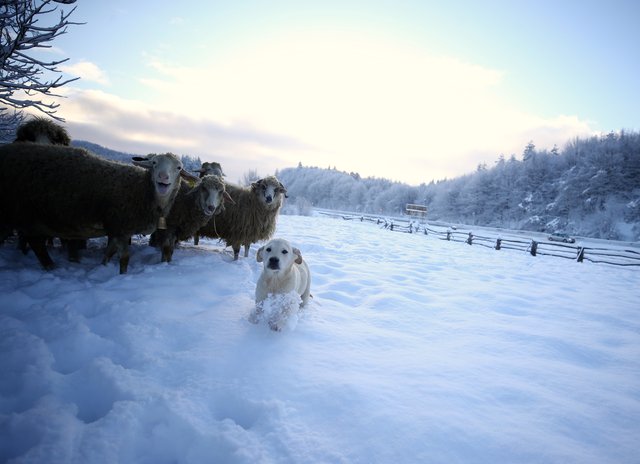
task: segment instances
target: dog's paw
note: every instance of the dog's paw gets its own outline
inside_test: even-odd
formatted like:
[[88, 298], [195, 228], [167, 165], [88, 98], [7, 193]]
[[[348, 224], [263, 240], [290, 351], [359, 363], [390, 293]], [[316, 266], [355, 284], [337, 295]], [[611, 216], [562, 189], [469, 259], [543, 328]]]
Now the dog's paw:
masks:
[[254, 311], [249, 315], [248, 320], [250, 322], [254, 324], [258, 324], [261, 320], [262, 319], [263, 311], [261, 307], [256, 307]]
[[277, 332], [281, 332], [282, 330], [282, 326], [278, 322], [270, 321], [269, 320], [269, 325], [270, 329]]

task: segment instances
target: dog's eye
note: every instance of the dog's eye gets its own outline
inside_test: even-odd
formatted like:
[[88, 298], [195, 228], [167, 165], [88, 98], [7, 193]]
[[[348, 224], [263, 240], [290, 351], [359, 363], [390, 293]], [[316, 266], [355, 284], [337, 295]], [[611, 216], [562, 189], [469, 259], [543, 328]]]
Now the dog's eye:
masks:
[[271, 248], [269, 247], [270, 248], [266, 248], [267, 253], [268, 252], [271, 252]]
[[282, 254], [287, 254], [288, 252], [288, 250], [284, 249], [283, 251], [282, 249]]

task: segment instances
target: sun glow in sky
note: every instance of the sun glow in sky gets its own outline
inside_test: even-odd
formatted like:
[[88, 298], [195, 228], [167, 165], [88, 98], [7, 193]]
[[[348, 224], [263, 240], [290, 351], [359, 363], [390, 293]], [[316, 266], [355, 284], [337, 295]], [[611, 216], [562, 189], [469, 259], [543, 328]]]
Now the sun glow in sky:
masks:
[[632, 76], [637, 76], [640, 8], [633, 2], [554, 2], [525, 5], [518, 2], [448, 2], [446, 7], [436, 2], [297, 2], [275, 1], [201, 2], [197, 1], [144, 3], [116, 0], [109, 2], [79, 2], [73, 19], [88, 24], [73, 27], [55, 45], [69, 60], [64, 69], [68, 75], [83, 77], [65, 88], [60, 115], [66, 118], [72, 137], [135, 153], [169, 151], [221, 162], [231, 182], [252, 168], [262, 175], [299, 164], [327, 167], [416, 184], [469, 173], [480, 163], [492, 164], [500, 154], [519, 156], [530, 140], [541, 148], [559, 147], [576, 136], [640, 127], [639, 111], [640, 91]]

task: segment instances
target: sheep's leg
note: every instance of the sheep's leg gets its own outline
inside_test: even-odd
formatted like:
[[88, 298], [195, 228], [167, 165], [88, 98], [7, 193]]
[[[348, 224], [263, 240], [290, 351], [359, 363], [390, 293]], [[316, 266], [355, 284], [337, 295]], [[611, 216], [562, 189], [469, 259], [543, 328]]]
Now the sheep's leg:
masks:
[[80, 258], [79, 249], [86, 249], [86, 241], [79, 239], [71, 239], [63, 241], [67, 249], [67, 254], [69, 262], [75, 262], [80, 263]]
[[239, 245], [232, 245], [233, 250], [234, 254], [234, 261], [239, 259], [239, 254], [241, 246]]
[[55, 267], [54, 263], [48, 253], [46, 247], [46, 237], [29, 237], [24, 240], [30, 245], [43, 268], [48, 271], [53, 269]]
[[156, 247], [160, 244], [161, 241], [158, 238], [158, 230], [156, 230], [150, 235], [148, 243], [149, 246]]
[[173, 250], [170, 244], [164, 244], [162, 248], [162, 257], [161, 262], [171, 262]]
[[162, 257], [161, 262], [171, 262], [174, 248], [176, 241], [174, 237], [170, 234], [165, 232], [163, 239], [161, 243], [162, 247]]
[[246, 259], [249, 255], [250, 244], [244, 244], [244, 256]]
[[18, 232], [18, 247], [22, 252], [25, 256], [28, 252], [29, 248], [29, 239], [22, 234]]
[[130, 256], [128, 246], [126, 246], [126, 249], [121, 252], [120, 259], [120, 274], [124, 274], [127, 273], [128, 264]]
[[107, 248], [106, 248], [102, 263], [104, 265], [106, 265], [117, 251], [115, 242], [115, 238], [111, 237], [108, 237], [108, 239]]
[[195, 245], [197, 246], [199, 243], [199, 239], [200, 237], [198, 233], [194, 234], [194, 239], [193, 237], [194, 242], [194, 246]]
[[127, 272], [129, 257], [129, 244], [130, 236], [122, 236], [118, 237], [108, 237], [108, 243], [102, 263], [105, 266], [117, 251], [119, 258], [120, 270], [120, 274], [123, 274]]

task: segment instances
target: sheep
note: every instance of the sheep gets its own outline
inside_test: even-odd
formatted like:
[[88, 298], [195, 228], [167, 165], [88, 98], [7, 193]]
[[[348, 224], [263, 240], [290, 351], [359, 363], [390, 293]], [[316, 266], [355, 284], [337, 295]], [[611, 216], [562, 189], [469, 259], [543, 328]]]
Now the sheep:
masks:
[[34, 118], [20, 125], [17, 130], [15, 142], [33, 142], [46, 144], [70, 146], [71, 140], [65, 128], [51, 120], [44, 117], [34, 117]]
[[[220, 163], [216, 162], [204, 162], [199, 170], [193, 172], [199, 173], [200, 179], [206, 175], [216, 175], [220, 177], [226, 176], [225, 175], [222, 170]], [[199, 235], [196, 230], [196, 232], [193, 235], [194, 246], [199, 244]]]
[[238, 260], [241, 244], [245, 247], [244, 257], [248, 256], [249, 246], [253, 243], [271, 238], [275, 230], [277, 216], [282, 205], [283, 199], [286, 195], [286, 190], [282, 183], [273, 175], [254, 182], [248, 189], [227, 183], [227, 191], [235, 203], [226, 206], [224, 211], [207, 223], [199, 232], [201, 236], [223, 239], [228, 246], [232, 246], [234, 254], [234, 260]]
[[206, 175], [216, 175], [220, 177], [227, 176], [223, 172], [220, 163], [216, 162], [204, 162], [199, 170], [193, 171], [199, 173], [199, 177], [203, 177]]
[[109, 239], [102, 263], [106, 264], [115, 253], [119, 253], [120, 273], [126, 273], [129, 259], [129, 241], [132, 234], [150, 234], [163, 221], [172, 206], [180, 184], [179, 175], [195, 178], [183, 170], [180, 160], [174, 155], [169, 153], [134, 159], [134, 166], [103, 159], [83, 149], [69, 147], [28, 143], [13, 143], [0, 147], [0, 224], [15, 228], [26, 236], [42, 267], [49, 271], [55, 265], [46, 251], [44, 237], [55, 236], [70, 239], [83, 239], [107, 235]]
[[[17, 130], [15, 142], [32, 142], [44, 144], [59, 145], [69, 146], [71, 141], [69, 134], [63, 126], [45, 117], [35, 117], [20, 125]], [[86, 240], [62, 240], [63, 244], [67, 249], [68, 257], [69, 261], [79, 262], [79, 250], [86, 248]], [[28, 251], [28, 245], [22, 235], [19, 235], [19, 247], [25, 255]], [[46, 241], [53, 243], [53, 239], [50, 238]]]
[[221, 212], [224, 208], [225, 199], [232, 201], [225, 189], [225, 185], [221, 178], [215, 175], [205, 175], [193, 188], [189, 187], [188, 183], [183, 181], [172, 207], [166, 219], [166, 229], [158, 229], [151, 235], [149, 244], [161, 247], [162, 253], [161, 262], [171, 262], [175, 245], [178, 241], [185, 240], [192, 236], [213, 217]]

